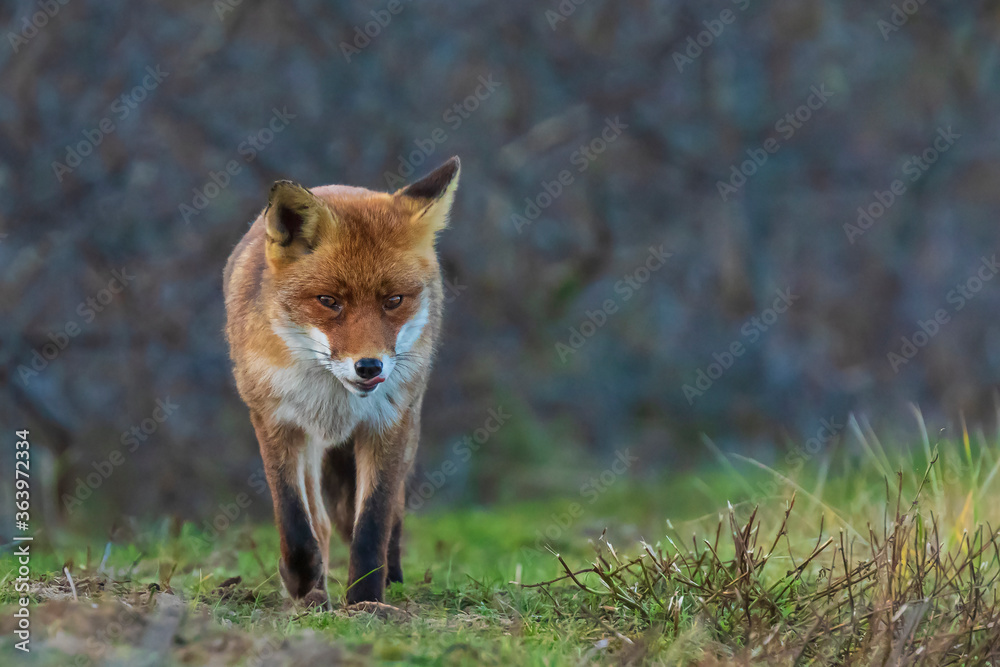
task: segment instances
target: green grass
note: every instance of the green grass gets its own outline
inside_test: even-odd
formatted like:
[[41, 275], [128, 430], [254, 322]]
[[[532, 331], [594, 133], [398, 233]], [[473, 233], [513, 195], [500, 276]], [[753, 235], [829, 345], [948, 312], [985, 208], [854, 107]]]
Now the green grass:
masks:
[[[237, 523], [212, 541], [191, 524], [157, 523], [112, 543], [61, 534], [36, 543], [33, 558], [33, 653], [26, 657], [12, 648], [15, 565], [9, 548], [0, 557], [0, 661], [15, 654], [21, 664], [139, 664], [154, 653], [170, 664], [321, 664], [344, 660], [362, 663], [540, 665], [593, 663], [654, 664], [801, 664], [818, 663], [995, 664], [1000, 640], [1000, 614], [993, 590], [1000, 571], [1000, 549], [992, 526], [1000, 525], [1000, 460], [994, 443], [979, 434], [888, 453], [867, 428], [855, 423], [842, 446], [826, 448], [793, 472], [733, 456], [699, 474], [652, 481], [621, 478], [593, 501], [585, 495], [483, 508], [426, 511], [408, 517], [404, 550], [405, 584], [391, 587], [386, 600], [409, 615], [389, 618], [346, 611], [341, 604], [347, 567], [345, 546], [333, 543], [329, 588], [336, 605], [332, 614], [298, 609], [282, 595], [276, 572], [277, 536], [273, 526]], [[169, 612], [172, 603], [184, 611], [175, 622]], [[64, 568], [77, 588], [75, 601]]]
[[[548, 593], [511, 584], [519, 574], [525, 584], [558, 575], [559, 565], [550, 552], [536, 550], [537, 531], [557, 524], [572, 500], [410, 515], [408, 519], [403, 563], [408, 582], [391, 588], [386, 601], [415, 615], [405, 623], [385, 621], [369, 614], [304, 613], [282, 597], [276, 570], [278, 547], [276, 530], [270, 525], [235, 525], [213, 542], [189, 523], [178, 529], [167, 522], [147, 529], [127, 544], [111, 544], [102, 568], [106, 543], [81, 541], [64, 538], [66, 543], [33, 555], [32, 566], [38, 580], [36, 597], [43, 600], [35, 614], [50, 623], [64, 622], [64, 615], [89, 613], [86, 607], [60, 601], [71, 597], [62, 568], [67, 562], [80, 599], [122, 600], [147, 607], [151, 585], [180, 596], [188, 605], [186, 653], [196, 654], [217, 639], [216, 632], [244, 633], [257, 641], [256, 649], [267, 650], [267, 640], [290, 634], [305, 643], [309, 630], [350, 654], [385, 661], [405, 660], [415, 664], [563, 664], [580, 660], [604, 632], [588, 619], [558, 613]], [[591, 554], [584, 535], [599, 536], [604, 525], [616, 521], [616, 506], [642, 494], [633, 488], [632, 494], [607, 495], [563, 531], [566, 537], [544, 542], [558, 545], [578, 559]], [[347, 547], [335, 541], [331, 549], [330, 595], [342, 598], [347, 569]], [[0, 606], [14, 603], [14, 567], [7, 553], [0, 563]], [[579, 605], [582, 594], [567, 589], [553, 593], [567, 609]], [[54, 651], [50, 655], [36, 654], [36, 659], [65, 665], [64, 655]], [[255, 653], [241, 644], [229, 650], [251, 663]], [[127, 656], [127, 652], [103, 648], [96, 657]], [[43, 608], [60, 604], [58, 619], [43, 616]], [[241, 583], [219, 592], [220, 583], [238, 576]], [[111, 609], [100, 613], [103, 623], [115, 619]], [[35, 625], [35, 646], [46, 631]], [[12, 606], [0, 610], [0, 619], [9, 618]]]

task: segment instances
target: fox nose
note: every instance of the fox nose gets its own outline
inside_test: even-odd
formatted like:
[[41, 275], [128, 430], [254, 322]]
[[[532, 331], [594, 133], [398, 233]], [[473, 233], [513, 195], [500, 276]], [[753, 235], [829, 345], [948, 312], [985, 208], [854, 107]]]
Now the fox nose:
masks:
[[380, 360], [373, 358], [363, 358], [355, 363], [355, 370], [358, 376], [364, 380], [369, 380], [374, 378], [382, 372], [383, 365]]

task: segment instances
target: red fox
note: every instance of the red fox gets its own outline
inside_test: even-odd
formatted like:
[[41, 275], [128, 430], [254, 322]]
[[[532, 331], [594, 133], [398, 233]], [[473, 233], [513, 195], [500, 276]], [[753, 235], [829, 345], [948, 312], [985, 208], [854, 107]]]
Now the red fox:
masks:
[[419, 438], [420, 411], [442, 316], [444, 290], [435, 248], [436, 235], [446, 226], [461, 171], [455, 156], [422, 179], [392, 194], [336, 185], [308, 189], [288, 181], [278, 181], [271, 187], [268, 204], [233, 251], [224, 270], [227, 335], [237, 388], [250, 411], [274, 505], [280, 540], [279, 572], [289, 594], [298, 601], [330, 609], [326, 583], [331, 522], [350, 547], [347, 603], [382, 602], [386, 583], [402, 581], [400, 546], [406, 480], [414, 460]]

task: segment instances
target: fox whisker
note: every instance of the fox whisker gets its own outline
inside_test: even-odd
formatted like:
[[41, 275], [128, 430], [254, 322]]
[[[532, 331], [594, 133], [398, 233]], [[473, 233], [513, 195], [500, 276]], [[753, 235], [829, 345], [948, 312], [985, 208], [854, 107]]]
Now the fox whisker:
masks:
[[327, 351], [316, 349], [305, 347], [287, 347], [291, 351], [299, 351], [312, 352], [329, 359]]

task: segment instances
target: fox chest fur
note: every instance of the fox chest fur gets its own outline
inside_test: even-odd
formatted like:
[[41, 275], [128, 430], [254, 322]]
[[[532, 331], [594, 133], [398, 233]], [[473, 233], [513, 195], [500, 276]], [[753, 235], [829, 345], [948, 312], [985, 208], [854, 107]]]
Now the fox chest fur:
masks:
[[458, 182], [459, 164], [455, 157], [423, 179], [393, 194], [345, 186], [327, 186], [309, 189], [281, 180], [272, 187], [268, 204], [232, 253], [224, 274], [228, 339], [237, 388], [249, 409], [272, 495], [282, 548], [278, 571], [292, 597], [328, 606], [325, 580], [331, 523], [351, 545], [348, 602], [381, 601], [385, 582], [401, 580], [399, 544], [407, 476], [419, 441], [420, 410], [442, 317], [443, 289], [435, 248], [436, 235], [445, 227]]
[[[276, 319], [271, 322], [271, 329], [287, 346], [292, 361], [286, 366], [274, 366], [266, 358], [251, 356], [247, 364], [253, 368], [249, 376], [265, 385], [258, 389], [268, 395], [269, 409], [275, 422], [299, 428], [309, 437], [310, 442], [322, 446], [335, 446], [347, 442], [359, 425], [363, 424], [381, 431], [392, 429], [423, 387], [430, 365], [401, 365], [396, 362], [392, 371], [374, 394], [361, 397], [353, 393], [326, 367], [317, 364], [317, 349], [321, 357], [331, 353], [321, 331], [304, 329], [289, 322]], [[393, 349], [396, 355], [412, 354], [413, 350], [422, 339], [434, 346], [440, 324], [443, 298], [441, 284], [439, 278], [430, 281], [414, 316], [399, 329]], [[256, 388], [248, 388], [247, 395], [253, 395]]]

